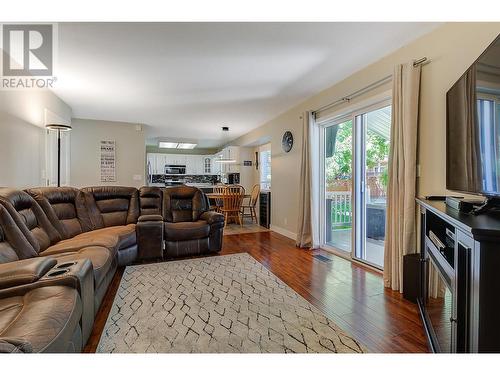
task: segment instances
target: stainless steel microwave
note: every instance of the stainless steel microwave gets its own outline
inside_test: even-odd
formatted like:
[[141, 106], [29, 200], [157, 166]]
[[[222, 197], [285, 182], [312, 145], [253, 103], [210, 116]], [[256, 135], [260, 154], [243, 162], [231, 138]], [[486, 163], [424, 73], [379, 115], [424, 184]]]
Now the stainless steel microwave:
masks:
[[170, 175], [181, 175], [186, 174], [186, 166], [184, 165], [165, 165], [165, 174]]

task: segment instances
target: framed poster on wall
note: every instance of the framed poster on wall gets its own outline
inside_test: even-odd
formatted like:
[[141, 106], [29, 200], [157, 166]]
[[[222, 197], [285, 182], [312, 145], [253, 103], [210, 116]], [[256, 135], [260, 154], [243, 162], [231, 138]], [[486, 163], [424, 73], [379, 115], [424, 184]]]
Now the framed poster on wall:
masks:
[[100, 143], [100, 158], [101, 182], [116, 182], [116, 141], [112, 140], [102, 140]]

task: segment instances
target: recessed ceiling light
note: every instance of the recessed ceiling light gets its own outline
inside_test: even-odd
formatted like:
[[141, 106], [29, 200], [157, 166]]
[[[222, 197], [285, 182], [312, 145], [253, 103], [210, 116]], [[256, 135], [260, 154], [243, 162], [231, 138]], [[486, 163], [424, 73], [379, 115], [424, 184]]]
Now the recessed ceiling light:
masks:
[[160, 141], [159, 144], [159, 148], [169, 148], [173, 149], [177, 148], [178, 144], [177, 142], [166, 142]]
[[193, 149], [198, 145], [195, 143], [179, 143], [177, 147], [179, 149]]

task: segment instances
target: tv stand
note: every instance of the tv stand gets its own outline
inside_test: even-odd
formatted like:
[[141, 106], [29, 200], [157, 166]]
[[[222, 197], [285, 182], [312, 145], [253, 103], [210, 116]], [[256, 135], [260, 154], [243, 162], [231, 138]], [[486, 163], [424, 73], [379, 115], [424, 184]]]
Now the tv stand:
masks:
[[500, 210], [500, 198], [494, 197], [488, 197], [482, 205], [475, 209], [470, 212], [474, 215], [478, 215], [483, 214], [491, 210]]
[[[421, 259], [419, 282], [419, 294], [417, 301], [431, 349], [436, 352], [485, 353], [500, 353], [500, 301], [498, 290], [500, 283], [500, 215], [490, 210], [478, 216], [467, 214], [447, 206], [444, 202], [416, 199], [420, 207], [421, 221], [420, 229]], [[493, 201], [486, 207], [497, 207], [498, 200]]]

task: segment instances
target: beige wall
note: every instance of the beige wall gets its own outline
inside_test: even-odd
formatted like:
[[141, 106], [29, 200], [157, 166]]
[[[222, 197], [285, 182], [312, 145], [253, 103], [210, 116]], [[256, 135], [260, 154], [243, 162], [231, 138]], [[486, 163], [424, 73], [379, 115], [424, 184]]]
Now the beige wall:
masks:
[[8, 186], [22, 188], [45, 185], [45, 144], [44, 127], [47, 122], [60, 121], [67, 123], [71, 122], [71, 108], [50, 91], [43, 90], [23, 90], [21, 91], [0, 91], [0, 158], [2, 162], [0, 168], [0, 186]]
[[0, 186], [4, 186], [24, 188], [43, 185], [42, 172], [44, 168], [44, 131], [42, 128], [35, 126], [5, 112], [0, 112], [0, 158], [1, 162], [0, 171]]
[[[240, 184], [244, 187], [247, 194], [250, 194], [252, 188], [255, 182], [254, 172], [255, 170], [255, 166], [254, 162], [255, 160], [254, 147], [240, 147]], [[244, 166], [243, 163], [245, 161], [252, 161], [252, 166]]]
[[[298, 199], [300, 166], [302, 121], [301, 117], [304, 111], [313, 110], [339, 99], [392, 73], [394, 65], [423, 57], [429, 58], [431, 63], [423, 67], [421, 93], [419, 144], [419, 163], [421, 167], [421, 174], [418, 183], [418, 195], [436, 194], [445, 193], [445, 94], [451, 86], [500, 32], [500, 23], [451, 23], [444, 25], [406, 46], [298, 105], [233, 142], [236, 146], [254, 144], [261, 139], [271, 138], [272, 147], [272, 224], [278, 231], [293, 236], [296, 231], [298, 212]], [[296, 143], [288, 155], [281, 150], [281, 138], [285, 130], [291, 130]], [[374, 92], [356, 100], [363, 101]], [[377, 92], [388, 89], [390, 86], [378, 88]]]
[[14, 91], [0, 90], [0, 110], [18, 118], [26, 123], [28, 123], [43, 128], [47, 122], [56, 121], [63, 121], [68, 123], [71, 121], [72, 111], [68, 105], [52, 92], [47, 90], [28, 90]]
[[[78, 187], [97, 185], [118, 185], [139, 187], [144, 185], [145, 175], [145, 136], [143, 130], [138, 131], [135, 124], [128, 123], [80, 119], [72, 119], [73, 130], [71, 134], [71, 185]], [[100, 140], [116, 140], [116, 182], [110, 183], [104, 183], [100, 181]]]

